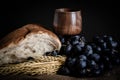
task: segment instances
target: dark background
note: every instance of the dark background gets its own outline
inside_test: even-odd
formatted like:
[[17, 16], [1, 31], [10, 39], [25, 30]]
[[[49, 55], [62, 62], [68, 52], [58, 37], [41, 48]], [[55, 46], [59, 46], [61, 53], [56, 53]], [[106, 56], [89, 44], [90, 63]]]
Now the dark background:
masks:
[[83, 22], [82, 26], [83, 30], [82, 30], [86, 37], [86, 38], [91, 39], [93, 35], [100, 34], [98, 35], [106, 34], [111, 35], [118, 39], [120, 39], [120, 32], [118, 23], [119, 23], [118, 19], [118, 15], [117, 11], [119, 10], [116, 4], [115, 4], [116, 2], [111, 0], [105, 1], [107, 0], [99, 0], [101, 1], [95, 0], [73, 0], [75, 1], [69, 0], [55, 0], [57, 1], [49, 0], [38, 0], [29, 1], [31, 0], [25, 1], [17, 0], [13, 2], [5, 0], [1, 2], [0, 3], [0, 38], [4, 37], [5, 35], [14, 30], [17, 28], [18, 28], [29, 23], [35, 23], [40, 24], [49, 29], [52, 28], [53, 28], [53, 22], [54, 12], [56, 8], [73, 8], [80, 9], [82, 12], [82, 16]]

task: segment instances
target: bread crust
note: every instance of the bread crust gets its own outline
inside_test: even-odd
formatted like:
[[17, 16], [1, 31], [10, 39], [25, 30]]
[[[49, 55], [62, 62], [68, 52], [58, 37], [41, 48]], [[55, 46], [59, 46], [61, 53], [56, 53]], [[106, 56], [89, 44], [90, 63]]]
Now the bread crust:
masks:
[[17, 44], [21, 41], [25, 39], [26, 36], [32, 33], [33, 34], [40, 33], [38, 34], [46, 33], [53, 38], [54, 38], [53, 41], [54, 39], [53, 43], [54, 43], [56, 48], [59, 49], [60, 49], [61, 45], [59, 38], [56, 36], [58, 35], [56, 35], [52, 32], [46, 29], [42, 26], [37, 24], [28, 24], [24, 26], [15, 30], [7, 35], [2, 39], [0, 41], [0, 49], [10, 46], [13, 46]]

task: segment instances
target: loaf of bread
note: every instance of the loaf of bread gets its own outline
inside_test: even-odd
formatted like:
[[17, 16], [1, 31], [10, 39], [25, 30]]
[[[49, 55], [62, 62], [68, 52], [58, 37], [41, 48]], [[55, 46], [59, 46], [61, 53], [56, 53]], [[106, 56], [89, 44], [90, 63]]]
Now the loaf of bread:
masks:
[[39, 25], [35, 24], [28, 24], [10, 33], [1, 40], [0, 41], [0, 65], [5, 64], [20, 62], [22, 62], [26, 60], [30, 57], [31, 57], [35, 58], [43, 55], [47, 52], [50, 52], [54, 50], [60, 50], [61, 46], [60, 40], [59, 39], [54, 33], [49, 30], [46, 29]]

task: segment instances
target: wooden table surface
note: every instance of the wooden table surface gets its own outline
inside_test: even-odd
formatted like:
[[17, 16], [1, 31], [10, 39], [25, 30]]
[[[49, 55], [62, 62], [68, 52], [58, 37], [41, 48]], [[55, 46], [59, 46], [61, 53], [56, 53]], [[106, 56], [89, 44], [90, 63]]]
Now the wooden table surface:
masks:
[[13, 74], [9, 75], [2, 75], [1, 73], [0, 78], [0, 80], [120, 80], [120, 67], [116, 67], [118, 68], [115, 68], [111, 71], [106, 73], [105, 75], [104, 73], [104, 76], [97, 77], [85, 78], [77, 78], [68, 76], [58, 75], [39, 75], [35, 76], [21, 75], [11, 75]]

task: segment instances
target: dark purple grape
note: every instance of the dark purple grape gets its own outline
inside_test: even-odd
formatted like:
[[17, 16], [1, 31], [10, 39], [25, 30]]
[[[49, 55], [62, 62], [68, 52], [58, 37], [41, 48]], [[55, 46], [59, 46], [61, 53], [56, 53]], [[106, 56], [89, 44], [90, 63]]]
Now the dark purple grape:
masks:
[[78, 43], [81, 47], [84, 47], [85, 46], [85, 42], [81, 41]]
[[72, 49], [72, 45], [70, 44], [68, 45], [67, 45], [65, 49], [65, 53], [66, 55], [70, 55], [70, 53]]
[[59, 52], [57, 51], [59, 50], [55, 50], [51, 52], [51, 56], [57, 56]]
[[112, 64], [117, 65], [119, 65], [120, 63], [120, 58], [118, 56], [114, 55], [112, 57], [111, 55], [111, 60]]
[[104, 56], [103, 55], [102, 60], [104, 63], [108, 63], [110, 60], [108, 56]]
[[86, 45], [86, 49], [88, 50], [92, 50], [92, 46], [90, 45]]
[[78, 44], [80, 42], [77, 40], [73, 40], [75, 41], [70, 41], [71, 44], [74, 45]]
[[95, 47], [97, 48], [93, 48], [93, 51], [96, 53], [100, 53], [102, 51], [101, 47], [97, 46]]
[[87, 66], [87, 62], [84, 60], [79, 59], [77, 60], [76, 61], [76, 67], [82, 69], [86, 67]]
[[111, 53], [111, 49], [107, 49], [109, 48], [102, 50], [102, 54], [103, 56], [107, 56], [111, 55], [112, 51]]
[[59, 52], [57, 51], [59, 50], [55, 50], [51, 52], [46, 52], [45, 55], [50, 56], [57, 56]]
[[93, 60], [89, 60], [88, 63], [88, 67], [93, 68], [96, 66], [96, 62]]
[[100, 38], [98, 40], [98, 44], [100, 44], [104, 43], [104, 40]]
[[90, 43], [90, 45], [91, 45], [93, 49], [94, 49], [98, 46], [94, 43]]
[[93, 53], [93, 51], [92, 46], [88, 45], [86, 45], [84, 49], [84, 53], [88, 54], [86, 55], [88, 56]]
[[96, 65], [96, 66], [93, 67], [95, 68], [91, 68], [91, 72], [92, 76], [99, 76], [100, 75], [102, 71], [99, 66], [100, 65]]
[[77, 58], [81, 60], [85, 60], [86, 62], [87, 58], [85, 55], [81, 55]]
[[93, 55], [92, 53], [89, 57], [89, 59], [94, 60], [97, 62], [99, 62], [100, 58], [100, 55], [95, 53]]
[[70, 45], [71, 44], [69, 40], [67, 41], [66, 41], [65, 45]]
[[82, 48], [80, 44], [76, 44], [73, 48], [73, 51], [76, 53], [78, 53], [82, 51]]
[[86, 52], [81, 53], [88, 57], [90, 55], [92, 55], [87, 52]]
[[79, 41], [80, 40], [80, 36], [78, 35], [73, 36], [71, 37], [71, 41]]
[[80, 42], [83, 41], [81, 42], [86, 42], [86, 40], [84, 36], [81, 36], [80, 38]]
[[104, 65], [105, 70], [111, 70], [113, 66], [109, 57], [107, 56], [103, 56], [102, 59], [102, 61]]
[[94, 69], [92, 73], [93, 73], [93, 76], [99, 76], [101, 74], [101, 70], [99, 69]]
[[103, 71], [105, 66], [104, 65], [103, 63], [98, 63], [100, 69]]
[[58, 72], [56, 73], [63, 75], [69, 75], [70, 73], [70, 71], [67, 67], [63, 66], [58, 70]]
[[82, 77], [86, 75], [87, 74], [87, 70], [85, 69], [78, 69], [77, 71], [77, 75], [78, 77]]
[[119, 44], [115, 41], [110, 41], [108, 44], [109, 48], [116, 48], [118, 45]]
[[112, 36], [108, 36], [106, 40], [106, 42], [110, 42], [114, 39], [113, 38]]
[[100, 49], [104, 50], [107, 49], [107, 44], [108, 43], [104, 42], [98, 45], [102, 48]]
[[81, 38], [79, 35], [75, 35], [77, 36], [73, 36], [70, 40], [70, 43], [73, 45], [75, 45], [79, 43], [81, 46], [82, 47], [84, 47], [85, 43], [85, 38], [82, 36]]
[[65, 64], [69, 69], [73, 71], [75, 65], [76, 59], [77, 58], [68, 57], [66, 60]]

